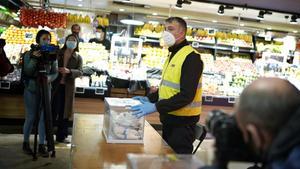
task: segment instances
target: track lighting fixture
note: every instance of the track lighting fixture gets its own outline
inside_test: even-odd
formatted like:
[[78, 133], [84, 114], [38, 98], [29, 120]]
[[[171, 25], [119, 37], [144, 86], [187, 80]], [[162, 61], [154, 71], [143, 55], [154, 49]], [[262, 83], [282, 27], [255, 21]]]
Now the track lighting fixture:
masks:
[[264, 20], [264, 15], [266, 14], [271, 15], [272, 13], [273, 12], [265, 11], [261, 10], [260, 12], [259, 10], [259, 13], [257, 17], [257, 19], [262, 20]]
[[235, 7], [226, 5], [224, 6], [225, 5], [220, 5], [218, 11], [218, 15], [224, 15], [225, 11], [225, 9], [235, 9], [233, 8]]
[[297, 22], [298, 16], [296, 15], [292, 15], [291, 17], [290, 24], [297, 24]]
[[177, 8], [181, 9], [182, 8], [182, 4], [189, 4], [190, 5], [191, 4], [191, 0], [177, 0], [177, 2], [175, 6]]

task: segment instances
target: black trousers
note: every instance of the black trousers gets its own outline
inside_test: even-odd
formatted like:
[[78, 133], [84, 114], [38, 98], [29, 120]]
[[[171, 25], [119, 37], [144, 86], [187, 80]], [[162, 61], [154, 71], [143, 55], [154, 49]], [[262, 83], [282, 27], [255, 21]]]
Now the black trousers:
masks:
[[52, 106], [53, 114], [53, 120], [56, 124], [58, 128], [57, 129], [56, 136], [56, 140], [59, 141], [63, 141], [68, 135], [68, 119], [65, 119], [64, 116], [65, 98], [65, 85], [59, 85], [58, 89], [55, 92], [53, 98]]
[[193, 143], [195, 140], [195, 124], [190, 124], [192, 125], [179, 126], [167, 125], [163, 125], [162, 128], [162, 132], [163, 138], [174, 151], [179, 154], [192, 154], [193, 150]]

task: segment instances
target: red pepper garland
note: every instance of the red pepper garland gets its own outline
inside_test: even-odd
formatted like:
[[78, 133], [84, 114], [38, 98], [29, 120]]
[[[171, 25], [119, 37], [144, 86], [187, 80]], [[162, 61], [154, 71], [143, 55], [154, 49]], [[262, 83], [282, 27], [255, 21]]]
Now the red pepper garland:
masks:
[[55, 28], [66, 28], [67, 24], [67, 14], [63, 13], [60, 13], [52, 12], [42, 9], [37, 9], [21, 8], [20, 13], [20, 21], [23, 26], [31, 27], [35, 27], [36, 28], [39, 26], [46, 26], [52, 29]]

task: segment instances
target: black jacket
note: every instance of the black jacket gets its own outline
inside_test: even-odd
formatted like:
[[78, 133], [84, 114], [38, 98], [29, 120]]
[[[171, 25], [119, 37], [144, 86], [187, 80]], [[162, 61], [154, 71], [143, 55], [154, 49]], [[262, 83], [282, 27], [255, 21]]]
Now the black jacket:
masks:
[[[202, 74], [203, 70], [203, 63], [198, 53], [192, 52], [187, 57], [184, 62], [182, 66], [180, 84], [180, 92], [172, 97], [171, 98], [158, 101], [158, 92], [148, 95], [149, 100], [152, 102], [156, 102], [156, 107], [160, 115], [160, 120], [163, 124], [172, 125], [186, 125], [195, 123], [199, 121], [199, 116], [174, 116], [167, 113], [179, 109], [191, 103], [195, 96], [199, 80]], [[169, 48], [169, 52], [171, 52], [170, 61], [179, 50], [185, 46], [190, 44], [186, 40], [181, 43], [177, 45], [173, 46]]]
[[273, 168], [279, 169], [299, 169], [300, 167], [300, 104], [299, 107], [297, 111], [291, 116], [289, 121], [281, 128], [279, 133], [278, 133], [273, 142], [267, 155], [266, 169], [275, 169]]

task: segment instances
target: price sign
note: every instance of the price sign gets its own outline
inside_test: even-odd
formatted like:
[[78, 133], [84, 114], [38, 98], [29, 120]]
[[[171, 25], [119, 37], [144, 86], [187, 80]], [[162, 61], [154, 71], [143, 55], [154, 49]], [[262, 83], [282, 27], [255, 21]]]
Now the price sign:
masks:
[[265, 37], [265, 41], [271, 41], [272, 39], [272, 38], [271, 34], [266, 34]]
[[239, 47], [237, 46], [233, 46], [232, 48], [232, 52], [237, 52], [235, 53], [239, 52]]
[[27, 40], [31, 40], [33, 37], [33, 33], [27, 32], [25, 34], [25, 39]]

